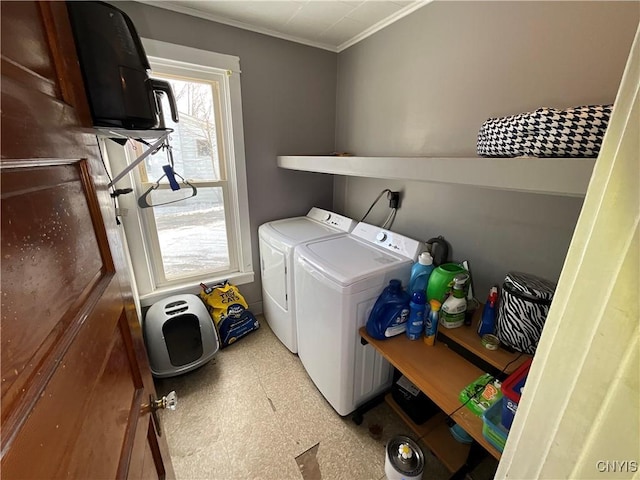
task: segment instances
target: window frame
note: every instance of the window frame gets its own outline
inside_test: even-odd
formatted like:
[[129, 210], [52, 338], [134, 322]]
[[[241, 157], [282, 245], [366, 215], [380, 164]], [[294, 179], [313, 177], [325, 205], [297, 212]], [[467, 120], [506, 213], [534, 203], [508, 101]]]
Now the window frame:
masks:
[[[192, 80], [210, 83], [212, 88], [216, 91], [218, 104], [213, 97], [216, 122], [216, 141], [219, 159], [220, 180], [193, 180], [192, 184], [199, 188], [213, 187], [222, 189], [222, 196], [225, 207], [224, 214], [229, 262], [228, 268], [215, 270], [201, 274], [195, 274], [176, 279], [167, 279], [162, 254], [154, 210], [150, 208], [139, 211], [145, 227], [143, 235], [151, 255], [149, 262], [152, 272], [153, 284], [158, 288], [169, 287], [176, 284], [199, 280], [204, 275], [215, 275], [238, 271], [238, 248], [234, 231], [234, 216], [227, 206], [230, 199], [233, 195], [233, 183], [227, 176], [227, 164], [232, 161], [232, 153], [229, 148], [232, 126], [228, 124], [230, 119], [226, 113], [229, 112], [229, 93], [228, 70], [186, 66], [181, 62], [149, 57], [152, 70], [157, 72], [159, 78], [166, 79], [173, 78], [184, 81]], [[152, 178], [142, 178], [141, 165], [133, 171], [136, 182], [136, 196], [140, 195], [156, 182]], [[136, 155], [127, 145], [127, 152], [129, 163], [134, 162]], [[160, 183], [157, 190], [170, 190], [168, 183]]]
[[[221, 181], [199, 182], [202, 186], [220, 186], [224, 182], [223, 195], [225, 206], [225, 219], [227, 223], [227, 241], [231, 265], [229, 270], [169, 281], [159, 278], [156, 272], [163, 269], [157, 234], [146, 229], [155, 228], [154, 212], [145, 212], [137, 207], [137, 196], [144, 192], [136, 192], [137, 185], [141, 185], [141, 179], [137, 168], [117, 184], [119, 188], [124, 188], [126, 182], [134, 189], [135, 195], [119, 197], [119, 205], [129, 213], [123, 219], [131, 256], [131, 260], [141, 305], [145, 307], [170, 294], [193, 293], [199, 291], [199, 282], [212, 283], [227, 279], [236, 285], [254, 282], [250, 230], [240, 82], [240, 66], [238, 57], [201, 50], [143, 38], [142, 41], [152, 69], [160, 67], [158, 74], [176, 75], [199, 80], [211, 81], [206, 75], [216, 74], [224, 85], [220, 85], [221, 115], [229, 120], [231, 128], [223, 128], [222, 141], [226, 161], [221, 161], [220, 169]], [[108, 141], [105, 145], [108, 158], [116, 170], [134, 160], [123, 147], [115, 147]]]

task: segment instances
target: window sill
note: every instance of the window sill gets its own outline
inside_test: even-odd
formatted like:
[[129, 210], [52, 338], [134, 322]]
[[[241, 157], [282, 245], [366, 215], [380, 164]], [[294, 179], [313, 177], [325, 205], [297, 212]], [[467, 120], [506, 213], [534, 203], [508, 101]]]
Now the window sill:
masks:
[[226, 280], [235, 285], [240, 285], [250, 283], [254, 281], [254, 271], [242, 272], [229, 275], [222, 278], [205, 278], [200, 281], [196, 281], [159, 288], [150, 293], [146, 294], [140, 296], [140, 301], [141, 307], [147, 307], [160, 300], [173, 295], [186, 294], [197, 294], [201, 291], [200, 282], [205, 283], [209, 285], [221, 282]]

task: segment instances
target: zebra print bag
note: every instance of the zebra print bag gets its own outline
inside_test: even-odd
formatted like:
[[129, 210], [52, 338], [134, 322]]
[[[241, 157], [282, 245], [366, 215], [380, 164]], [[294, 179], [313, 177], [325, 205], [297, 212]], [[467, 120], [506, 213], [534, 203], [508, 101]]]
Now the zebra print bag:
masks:
[[530, 274], [519, 272], [508, 272], [501, 290], [496, 326], [498, 339], [506, 346], [525, 353], [534, 354], [552, 301], [556, 284], [549, 281]]

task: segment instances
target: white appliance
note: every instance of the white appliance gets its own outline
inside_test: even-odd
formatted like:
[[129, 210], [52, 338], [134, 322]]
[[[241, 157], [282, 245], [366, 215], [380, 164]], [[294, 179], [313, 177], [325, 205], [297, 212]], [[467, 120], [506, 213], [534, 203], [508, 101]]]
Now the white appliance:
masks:
[[358, 224], [354, 220], [332, 212], [314, 207], [304, 216], [268, 222], [260, 226], [258, 231], [260, 256], [264, 316], [271, 329], [282, 343], [293, 353], [297, 353], [297, 335], [295, 305], [293, 254], [295, 246], [306, 241], [343, 235], [351, 231]]
[[358, 330], [364, 325], [375, 302], [390, 279], [400, 279], [405, 288], [409, 281], [411, 268], [420, 250], [420, 242], [392, 232], [360, 222], [349, 235], [305, 243], [296, 247], [294, 255], [294, 269], [296, 281], [296, 313], [298, 321], [298, 353], [302, 363], [313, 382], [339, 415], [347, 415], [391, 385], [393, 371], [392, 366], [369, 345], [361, 345]]

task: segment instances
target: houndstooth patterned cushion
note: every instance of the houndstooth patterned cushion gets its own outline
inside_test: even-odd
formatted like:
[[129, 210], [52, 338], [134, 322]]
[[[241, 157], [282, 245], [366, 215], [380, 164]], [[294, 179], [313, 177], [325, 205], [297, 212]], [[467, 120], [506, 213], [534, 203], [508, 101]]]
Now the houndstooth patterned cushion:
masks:
[[612, 110], [613, 105], [595, 105], [591, 106], [581, 106], [563, 110], [548, 108], [542, 108], [535, 111], [511, 116], [489, 119], [483, 123], [478, 135], [477, 148], [478, 155], [496, 157], [532, 156], [541, 157], [597, 157]]

